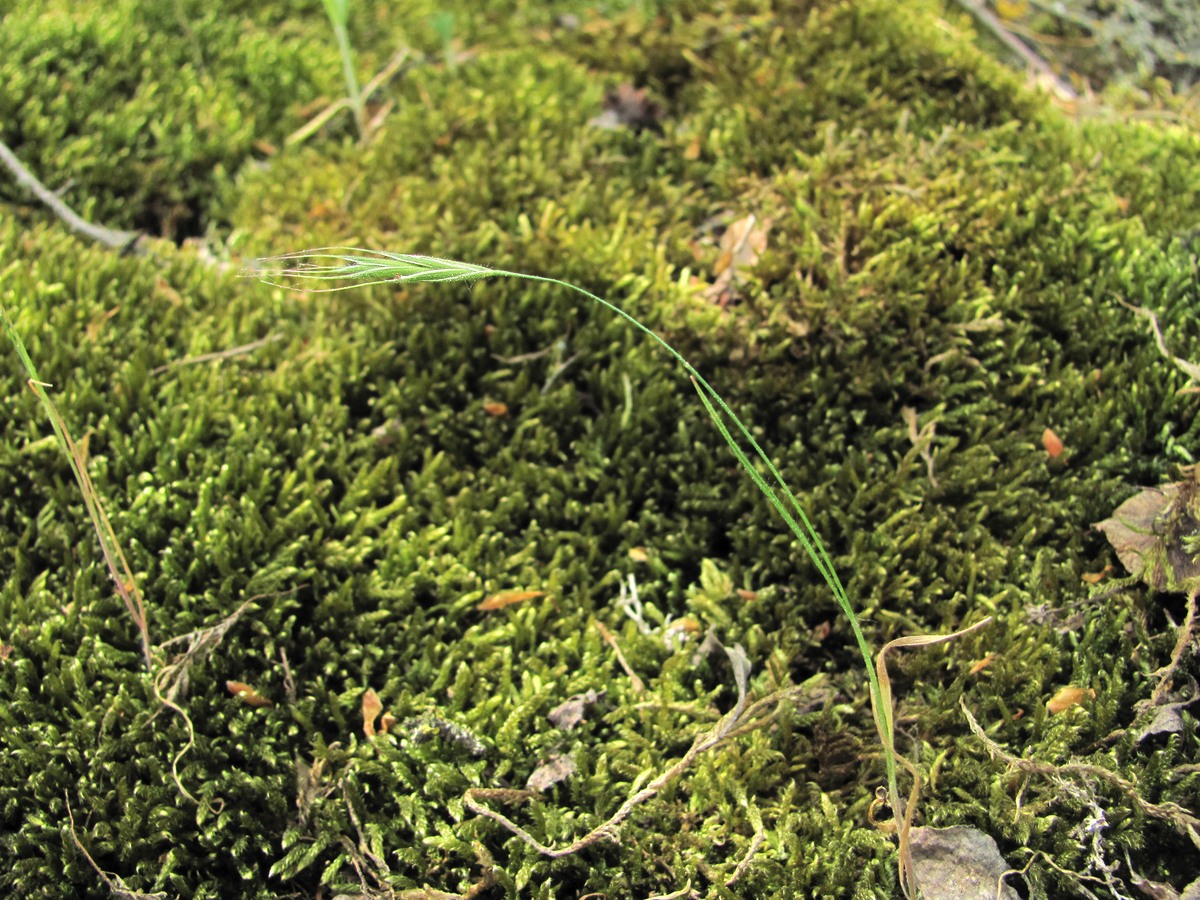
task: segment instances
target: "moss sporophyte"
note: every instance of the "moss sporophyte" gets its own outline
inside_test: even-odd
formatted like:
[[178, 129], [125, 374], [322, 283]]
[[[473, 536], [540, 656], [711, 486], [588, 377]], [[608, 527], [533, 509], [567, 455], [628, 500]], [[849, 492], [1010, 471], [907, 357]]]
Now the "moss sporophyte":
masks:
[[[452, 259], [348, 247], [323, 247], [261, 259], [243, 274], [285, 289], [311, 293], [339, 291], [367, 285], [478, 281], [487, 278], [510, 278], [556, 285], [577, 293], [615, 313], [666, 350], [686, 372], [711, 419], [749, 477], [788, 526], [825, 580], [850, 626], [864, 663], [874, 719], [884, 754], [888, 782], [887, 801], [894, 813], [899, 842], [900, 881], [909, 896], [917, 895], [907, 839], [921, 780], [917, 768], [895, 750], [893, 700], [884, 657], [892, 649], [921, 647], [944, 642], [984, 626], [989, 618], [951, 635], [903, 637], [889, 643], [874, 657], [854, 608], [824, 546], [799, 501], [749, 429], [705, 378], [666, 340], [620, 307], [578, 286], [556, 278], [491, 268]], [[903, 766], [914, 782], [907, 798], [900, 795], [897, 770]]]

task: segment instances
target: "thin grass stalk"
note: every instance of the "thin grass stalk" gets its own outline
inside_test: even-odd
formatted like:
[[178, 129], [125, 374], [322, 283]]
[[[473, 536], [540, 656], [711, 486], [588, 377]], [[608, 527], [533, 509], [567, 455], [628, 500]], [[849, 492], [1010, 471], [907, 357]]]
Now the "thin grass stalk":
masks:
[[[881, 736], [892, 733], [892, 714], [875, 673], [872, 653], [854, 609], [828, 553], [800, 503], [770, 459], [743, 422], [695, 367], [661, 336], [620, 307], [577, 285], [556, 278], [485, 267], [442, 258], [342, 247], [323, 247], [258, 261], [275, 267], [246, 272], [277, 286], [306, 292], [310, 290], [274, 278], [356, 283], [314, 290], [332, 292], [368, 284], [458, 281], [471, 281], [491, 277], [505, 277], [554, 285], [571, 290], [609, 309], [666, 350], [691, 378], [707, 411], [747, 474], [787, 524], [831, 590], [839, 606], [849, 622], [867, 674], [872, 707]], [[896, 761], [890, 739], [882, 741], [891, 796], [899, 798]], [[750, 447], [755, 458], [761, 463], [779, 490], [766, 480], [735, 438], [726, 423], [726, 417]]]
[[36, 368], [6, 311], [0, 306], [0, 321], [13, 344], [28, 376], [27, 384], [41, 403], [50, 421], [58, 443], [67, 457], [82, 493], [86, 509], [100, 543], [102, 553], [116, 589], [138, 630], [147, 669], [153, 669], [153, 660], [147, 615], [143, 599], [129, 565], [88, 471], [86, 455], [82, 448], [74, 442], [59, 411], [44, 389], [50, 386], [39, 378]]
[[366, 139], [367, 131], [363, 98], [354, 67], [353, 54], [349, 39], [348, 27], [349, 0], [324, 0], [324, 6], [333, 29], [342, 64], [343, 74], [348, 94], [347, 99], [353, 113], [360, 141]]

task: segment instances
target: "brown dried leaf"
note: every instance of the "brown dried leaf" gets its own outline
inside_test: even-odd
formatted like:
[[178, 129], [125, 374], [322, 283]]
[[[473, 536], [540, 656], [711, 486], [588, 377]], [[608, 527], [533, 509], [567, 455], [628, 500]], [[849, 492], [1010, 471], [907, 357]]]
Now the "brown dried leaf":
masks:
[[228, 691], [247, 705], [254, 707], [264, 707], [273, 705], [272, 701], [256, 692], [251, 685], [237, 681], [230, 680], [225, 683]]
[[1200, 561], [1189, 554], [1185, 539], [1200, 533], [1200, 485], [1190, 480], [1144, 490], [1122, 503], [1109, 518], [1092, 526], [1105, 534], [1126, 569], [1156, 591], [1185, 589], [1185, 582], [1200, 582]]
[[738, 299], [736, 280], [755, 266], [767, 246], [767, 235], [772, 224], [770, 220], [765, 221], [758, 228], [756, 216], [750, 214], [728, 226], [721, 240], [720, 254], [713, 270], [717, 280], [704, 292], [705, 299], [723, 306]]
[[477, 610], [486, 611], [496, 610], [521, 602], [546, 596], [546, 591], [532, 591], [513, 590], [499, 592], [488, 597], [477, 606]]
[[578, 694], [569, 698], [550, 712], [547, 717], [553, 725], [561, 730], [570, 730], [582, 721], [587, 707], [595, 704], [604, 695], [593, 690], [590, 690], [583, 694]]
[[383, 710], [382, 702], [373, 688], [369, 688], [363, 693], [362, 702], [363, 731], [368, 738], [376, 736], [375, 720]]
[[927, 900], [1020, 900], [1017, 892], [1001, 879], [1011, 868], [1000, 853], [995, 840], [990, 836], [969, 826], [954, 826], [947, 828], [918, 827], [911, 830], [911, 847], [914, 870], [923, 896]]
[[1062, 455], [1064, 451], [1064, 444], [1060, 437], [1050, 428], [1045, 428], [1041, 439], [1043, 447], [1050, 458], [1056, 458]]
[[1052, 715], [1060, 713], [1075, 706], [1080, 705], [1086, 700], [1095, 697], [1095, 691], [1075, 686], [1069, 685], [1060, 689], [1046, 704], [1047, 711]]
[[507, 404], [497, 401], [489, 401], [483, 403], [483, 409], [489, 416], [496, 417], [506, 416], [509, 411]]
[[564, 781], [576, 773], [577, 769], [576, 763], [570, 755], [560, 755], [556, 754], [546, 763], [536, 769], [530, 776], [525, 786], [528, 790], [540, 792], [545, 790], [554, 785]]
[[983, 658], [973, 663], [969, 670], [969, 674], [973, 675], [977, 674], [990, 666], [997, 656], [993, 653], [989, 653]]

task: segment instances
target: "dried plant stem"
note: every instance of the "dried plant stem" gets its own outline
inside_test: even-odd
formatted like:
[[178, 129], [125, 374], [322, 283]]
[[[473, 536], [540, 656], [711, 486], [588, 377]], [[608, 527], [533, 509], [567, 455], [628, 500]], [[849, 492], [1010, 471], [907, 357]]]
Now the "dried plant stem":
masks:
[[[257, 595], [246, 600], [232, 613], [213, 626], [173, 638], [159, 645], [159, 651], [176, 644], [187, 642], [187, 649], [179, 656], [170, 662], [161, 666], [155, 674], [153, 687], [156, 699], [166, 708], [174, 712], [182, 719], [188, 735], [186, 743], [177, 752], [172, 760], [171, 770], [173, 779], [180, 794], [198, 806], [201, 802], [185, 788], [179, 775], [178, 768], [180, 762], [195, 746], [195, 731], [190, 716], [177, 702], [187, 690], [191, 668], [200, 662], [219, 645], [229, 630], [255, 601], [269, 595]], [[223, 801], [218, 800], [215, 804], [208, 804], [218, 812]]]
[[147, 893], [131, 890], [118, 875], [110, 875], [102, 869], [84, 846], [77, 835], [75, 822], [68, 795], [64, 791], [64, 795], [69, 821], [69, 829], [72, 841], [92, 868], [99, 876], [113, 896], [121, 900], [164, 900], [168, 895], [164, 892]]
[[983, 744], [992, 758], [1001, 760], [1011, 767], [1027, 774], [1041, 776], [1059, 784], [1066, 778], [1075, 778], [1081, 781], [1101, 781], [1116, 789], [1146, 815], [1168, 822], [1200, 850], [1200, 820], [1174, 803], [1156, 804], [1144, 799], [1134, 784], [1109, 769], [1087, 763], [1068, 763], [1056, 765], [1018, 757], [1009, 753], [987, 735], [966, 705], [965, 700], [960, 699], [960, 705], [971, 730]]
[[81, 217], [31, 173], [7, 145], [0, 141], [0, 162], [12, 173], [18, 184], [27, 189], [73, 231], [101, 244], [125, 253], [135, 252], [142, 233], [117, 230], [88, 222]]
[[1197, 602], [1200, 589], [1193, 589], [1187, 593], [1187, 607], [1185, 619], [1179, 629], [1179, 633], [1168, 664], [1154, 673], [1159, 681], [1151, 696], [1149, 706], [1153, 708], [1163, 703], [1166, 695], [1172, 686], [1174, 677], [1188, 648], [1193, 645], [1196, 636]]
[[[290, 146], [303, 142], [322, 127], [335, 115], [343, 109], [352, 108], [349, 98], [342, 98], [329, 105], [304, 125], [285, 139], [284, 144]], [[387, 65], [362, 88], [361, 95], [364, 101], [401, 71], [411, 54], [410, 48], [402, 48], [392, 58]], [[366, 124], [367, 134], [371, 134], [378, 126], [378, 121], [374, 120]]]
[[998, 16], [993, 13], [979, 0], [959, 0], [959, 3], [1011, 51], [1023, 60], [1028, 67], [1037, 73], [1038, 78], [1062, 101], [1075, 101], [1078, 96], [1076, 91], [1055, 73], [1050, 64], [1035, 52], [1009, 29]]
[[30, 379], [28, 385], [42, 402], [50, 418], [55, 431], [68, 456], [82, 493], [87, 511], [100, 542], [101, 550], [118, 594], [138, 629], [147, 668], [153, 667], [147, 614], [141, 593], [89, 474], [85, 451], [73, 441], [62, 418], [53, 402], [43, 389], [47, 384]]
[[89, 474], [85, 449], [73, 441], [64, 421], [44, 388], [51, 386], [40, 379], [30, 356], [6, 311], [0, 306], [0, 321], [13, 344], [28, 376], [27, 384], [41, 403], [50, 421], [60, 447], [67, 457], [82, 493], [86, 508], [100, 543], [102, 552], [117, 591], [139, 631], [143, 654], [147, 669], [153, 669], [153, 663], [147, 615], [141, 593]]
[[182, 359], [176, 360], [151, 370], [150, 375], [158, 375], [177, 367], [227, 359], [252, 352], [273, 343], [285, 339], [282, 334], [272, 334], [264, 338], [235, 347], [220, 351], [216, 351]]
[[645, 690], [643, 681], [633, 670], [627, 661], [614, 635], [603, 623], [596, 621], [594, 625], [601, 636], [613, 650], [620, 665], [630, 679], [632, 689], [635, 694], [641, 694]]
[[727, 888], [733, 887], [749, 866], [753, 858], [766, 839], [765, 830], [761, 815], [754, 806], [748, 806], [748, 811], [755, 829], [746, 852], [737, 865], [732, 875], [724, 882]]
[[653, 798], [680, 774], [693, 765], [700, 756], [735, 737], [768, 724], [783, 701], [797, 694], [801, 688], [784, 689], [748, 705], [745, 690], [749, 669], [741, 647], [726, 650], [734, 664], [739, 696], [736, 705], [719, 720], [713, 728], [697, 736], [688, 750], [681, 758], [643, 787], [631, 794], [609, 818], [586, 834], [563, 847], [553, 847], [543, 843], [504, 815], [484, 806], [478, 801], [488, 795], [484, 789], [470, 789], [463, 795], [464, 806], [477, 815], [495, 821], [542, 855], [556, 859], [572, 855], [602, 840], [619, 842], [619, 827], [639, 805]]
[[894, 701], [887, 666], [887, 655], [895, 649], [917, 649], [942, 644], [977, 631], [990, 623], [991, 618], [987, 617], [973, 625], [951, 634], [943, 635], [910, 635], [890, 641], [880, 650], [875, 660], [875, 671], [881, 694], [881, 705], [874, 710], [878, 735], [885, 750], [909, 774], [912, 782], [907, 800], [902, 799], [894, 770], [889, 772], [888, 798], [897, 828], [898, 846], [898, 862], [901, 884], [907, 896], [915, 899], [919, 892], [911, 851], [911, 831], [922, 782], [920, 773], [914, 764], [896, 749], [894, 738]]

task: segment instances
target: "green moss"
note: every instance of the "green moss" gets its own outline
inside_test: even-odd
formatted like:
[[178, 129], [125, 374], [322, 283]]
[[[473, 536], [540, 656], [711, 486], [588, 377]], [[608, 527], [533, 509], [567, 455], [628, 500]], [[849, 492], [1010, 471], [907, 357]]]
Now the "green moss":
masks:
[[[717, 897], [896, 895], [892, 841], [866, 821], [883, 765], [848, 633], [821, 581], [728, 455], [685, 379], [617, 320], [550, 288], [498, 281], [295, 297], [232, 278], [185, 251], [121, 260], [9, 213], [0, 224], [0, 294], [76, 438], [87, 435], [92, 474], [147, 599], [155, 642], [207, 628], [258, 596], [191, 676], [181, 703], [196, 730], [193, 747], [171, 767], [189, 739], [185, 721], [158, 703], [132, 627], [112, 590], [74, 482], [15, 363], [0, 371], [10, 410], [0, 434], [0, 702], [0, 847], [13, 864], [0, 886], [23, 896], [105, 896], [106, 888], [71, 840], [66, 802], [87, 852], [132, 888], [194, 898], [362, 893], [354, 861], [393, 885], [463, 892], [492, 873], [505, 896], [648, 896], [684, 887]], [[249, 255], [338, 242], [431, 253], [570, 279], [657, 323], [750, 422], [811, 513], [875, 642], [996, 617], [989, 630], [894, 662], [903, 744], [935, 771], [920, 810], [930, 824], [970, 823], [992, 834], [1017, 868], [1027, 847], [1078, 873], [1091, 863], [1074, 829], [1104, 808], [1107, 857], [1181, 887], [1197, 874], [1177, 833], [1109, 786], [1075, 794], [1035, 778], [1023, 792], [966, 727], [959, 698], [1010, 752], [1054, 766], [1077, 757], [1133, 780], [1148, 801], [1197, 807], [1195, 725], [1138, 742], [1134, 714], [1172, 650], [1183, 603], [1129, 586], [1091, 598], [1081, 577], [1115, 560], [1091, 528], [1139, 485], [1170, 477], [1197, 452], [1196, 396], [1120, 298], [1156, 310], [1168, 345], [1185, 357], [1198, 336], [1192, 219], [1200, 186], [1196, 136], [1164, 126], [1068, 122], [919, 4], [678, 3], [606, 17], [579, 4], [507, 5], [500, 16], [454, 7], [457, 34], [476, 55], [448, 69], [425, 5], [402, 23], [361, 9], [350, 19], [365, 73], [407, 40], [432, 55], [388, 88], [394, 106], [373, 142], [356, 148], [342, 125], [256, 164], [253, 141], [280, 142], [315, 95], [337, 91], [340, 72], [316, 2], [294, 15], [239, 4], [153, 13], [133, 4], [14, 10], [4, 19], [14, 110], [0, 111], [5, 137], [52, 186], [76, 178], [72, 200], [111, 225], [148, 225], [178, 207]], [[578, 773], [506, 813], [544, 842], [566, 844], [603, 822], [636, 787], [665, 768], [736, 699], [725, 656], [697, 652], [707, 629], [748, 650], [756, 696], [823, 673], [830, 694], [714, 751], [622, 826], [622, 841], [552, 861], [462, 805], [467, 788], [519, 788], [548, 759], [571, 753]], [[711, 231], [750, 213], [769, 223], [768, 248], [727, 310], [703, 300], [719, 250]], [[590, 128], [607, 86], [642, 85], [664, 109], [660, 132]], [[369, 741], [362, 732], [361, 695], [374, 687], [397, 727]], [[141, 88], [147, 39], [182, 73], [167, 85]], [[601, 695], [573, 730], [555, 729], [547, 714], [588, 690]], [[1066, 683], [1097, 692], [1083, 707], [1050, 717], [1044, 703]], [[930, 471], [910, 438], [904, 407], [935, 426]], [[545, 590], [548, 596], [487, 613], [478, 603], [501, 589]], [[1034, 890], [1062, 894], [1070, 878], [1035, 861]], [[645, 608], [641, 626], [617, 605], [632, 575]], [[255, 708], [232, 696], [225, 681], [247, 682], [275, 705]], [[610, 630], [645, 690], [637, 691], [594, 623]], [[1066, 441], [1066, 457], [1050, 461], [1039, 443], [1047, 426]], [[726, 886], [761, 825], [764, 841], [732, 887]], [[221, 362], [176, 363], [270, 338]], [[189, 32], [200, 41], [207, 67], [188, 70]], [[167, 122], [161, 141], [133, 141], [149, 120]]]

